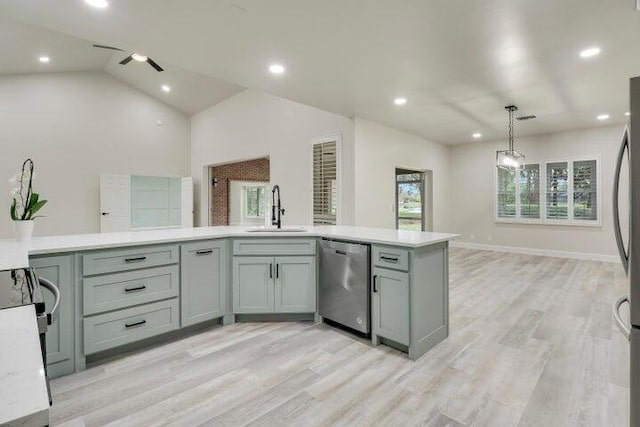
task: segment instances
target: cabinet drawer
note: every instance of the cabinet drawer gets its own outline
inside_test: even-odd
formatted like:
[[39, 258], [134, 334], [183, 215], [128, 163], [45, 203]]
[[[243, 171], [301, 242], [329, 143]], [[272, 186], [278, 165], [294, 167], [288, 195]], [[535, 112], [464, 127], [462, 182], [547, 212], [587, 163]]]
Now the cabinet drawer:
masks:
[[84, 328], [84, 353], [87, 355], [150, 337], [179, 328], [179, 317], [178, 300], [174, 298], [170, 300], [152, 303], [141, 306], [85, 318], [83, 322]]
[[293, 238], [273, 239], [264, 238], [266, 239], [238, 239], [233, 241], [233, 255], [315, 255], [316, 251], [316, 241], [313, 239], [297, 239]]
[[156, 246], [140, 247], [127, 249], [111, 250], [88, 253], [83, 255], [83, 276], [99, 274], [125, 271], [157, 266], [173, 264], [178, 263], [179, 257], [178, 245], [165, 245], [163, 246]]
[[409, 271], [409, 253], [405, 250], [387, 247], [373, 246], [372, 249], [372, 259], [373, 265], [398, 270], [405, 271]]
[[83, 279], [83, 315], [89, 315], [169, 298], [177, 296], [179, 291], [179, 267], [175, 265], [128, 272], [105, 275], [87, 278]]

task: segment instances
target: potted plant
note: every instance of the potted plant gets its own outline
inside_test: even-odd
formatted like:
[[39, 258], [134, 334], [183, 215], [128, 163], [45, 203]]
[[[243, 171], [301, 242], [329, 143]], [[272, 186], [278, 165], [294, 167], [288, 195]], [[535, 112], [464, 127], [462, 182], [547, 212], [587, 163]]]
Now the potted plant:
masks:
[[22, 166], [22, 170], [9, 181], [13, 187], [10, 193], [12, 199], [10, 209], [10, 215], [13, 220], [17, 241], [25, 241], [31, 238], [33, 231], [35, 215], [47, 202], [47, 200], [41, 200], [38, 194], [33, 192], [34, 162], [30, 159], [26, 159]]

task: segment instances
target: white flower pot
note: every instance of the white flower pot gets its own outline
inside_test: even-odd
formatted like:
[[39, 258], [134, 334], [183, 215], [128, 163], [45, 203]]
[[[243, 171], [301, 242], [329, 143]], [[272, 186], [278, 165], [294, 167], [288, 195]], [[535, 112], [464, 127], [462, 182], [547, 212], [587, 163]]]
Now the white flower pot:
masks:
[[17, 241], [29, 241], [32, 237], [34, 226], [34, 220], [13, 220], [15, 231]]

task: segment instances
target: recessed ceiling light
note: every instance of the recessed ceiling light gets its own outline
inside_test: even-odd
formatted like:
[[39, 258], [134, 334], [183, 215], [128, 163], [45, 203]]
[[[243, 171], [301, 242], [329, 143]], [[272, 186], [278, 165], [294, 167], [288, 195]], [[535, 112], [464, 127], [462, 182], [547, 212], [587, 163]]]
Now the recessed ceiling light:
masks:
[[582, 50], [580, 53], [580, 57], [585, 58], [590, 58], [596, 56], [600, 54], [601, 50], [599, 47], [592, 47]]
[[628, 116], [626, 117], [630, 116], [630, 112], [625, 112], [625, 116]]
[[44, 63], [48, 63], [50, 62], [50, 58], [47, 56], [40, 56], [39, 58], [39, 62]]
[[601, 114], [597, 116], [597, 120], [604, 121], [604, 120], [608, 120], [610, 117], [610, 115], [608, 114]]
[[285, 69], [285, 68], [283, 65], [279, 64], [273, 64], [269, 66], [269, 71], [273, 74], [280, 74], [284, 73]]
[[477, 139], [482, 137], [482, 134], [478, 132], [474, 133], [472, 135], [473, 138]]
[[394, 104], [399, 106], [404, 105], [407, 103], [407, 99], [403, 97], [399, 97], [394, 99]]
[[167, 93], [171, 91], [171, 87], [167, 85], [162, 85], [161, 88], [164, 92], [168, 92]]
[[134, 53], [133, 52], [132, 57], [135, 61], [141, 62], [143, 62], [147, 61], [147, 56], [136, 53]]
[[109, 5], [108, 1], [106, 0], [84, 0], [87, 4], [97, 8], [99, 8], [103, 9], [108, 7]]

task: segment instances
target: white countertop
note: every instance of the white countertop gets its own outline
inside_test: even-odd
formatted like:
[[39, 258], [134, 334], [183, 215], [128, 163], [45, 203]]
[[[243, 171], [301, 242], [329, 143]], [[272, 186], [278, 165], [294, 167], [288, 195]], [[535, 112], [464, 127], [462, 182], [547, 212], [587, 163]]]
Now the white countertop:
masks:
[[417, 248], [451, 240], [458, 236], [457, 234], [405, 231], [390, 229], [347, 226], [304, 226], [305, 232], [247, 232], [254, 227], [220, 226], [171, 229], [161, 229], [114, 233], [105, 233], [35, 237], [29, 242], [23, 244], [10, 240], [0, 240], [0, 268], [20, 268], [28, 266], [28, 255], [34, 255], [140, 245], [215, 238], [236, 237], [253, 238], [264, 237], [322, 237], [368, 243]]
[[33, 305], [27, 305], [0, 310], [0, 425], [36, 426], [41, 427], [49, 424], [49, 401], [37, 326], [35, 312]]

